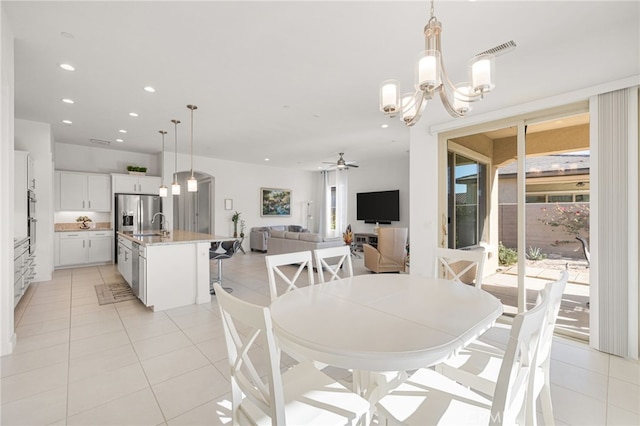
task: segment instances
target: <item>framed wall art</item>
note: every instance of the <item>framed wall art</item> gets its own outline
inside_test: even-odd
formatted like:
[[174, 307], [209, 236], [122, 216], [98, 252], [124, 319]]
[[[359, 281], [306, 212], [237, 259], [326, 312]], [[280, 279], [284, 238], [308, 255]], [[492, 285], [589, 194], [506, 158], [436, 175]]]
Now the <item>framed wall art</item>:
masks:
[[261, 188], [261, 216], [291, 216], [291, 190], [287, 189], [267, 188]]

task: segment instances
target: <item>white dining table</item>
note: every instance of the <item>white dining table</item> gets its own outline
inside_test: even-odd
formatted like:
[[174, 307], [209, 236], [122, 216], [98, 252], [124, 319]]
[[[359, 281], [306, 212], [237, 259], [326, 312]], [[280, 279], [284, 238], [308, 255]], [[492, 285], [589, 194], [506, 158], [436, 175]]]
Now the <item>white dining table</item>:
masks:
[[281, 296], [272, 303], [270, 309], [275, 334], [283, 350], [318, 362], [346, 369], [377, 371], [406, 371], [429, 366], [444, 360], [489, 328], [503, 312], [502, 304], [497, 298], [479, 288], [446, 280], [405, 274], [362, 275], [296, 289]]

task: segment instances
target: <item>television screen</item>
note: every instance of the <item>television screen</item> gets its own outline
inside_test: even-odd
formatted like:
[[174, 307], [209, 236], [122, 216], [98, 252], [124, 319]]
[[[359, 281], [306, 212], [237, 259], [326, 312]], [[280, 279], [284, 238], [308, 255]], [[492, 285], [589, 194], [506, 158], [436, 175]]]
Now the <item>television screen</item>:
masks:
[[389, 223], [392, 221], [399, 221], [399, 190], [391, 190], [389, 191], [382, 191], [361, 193], [357, 193], [357, 220], [363, 220], [367, 223]]

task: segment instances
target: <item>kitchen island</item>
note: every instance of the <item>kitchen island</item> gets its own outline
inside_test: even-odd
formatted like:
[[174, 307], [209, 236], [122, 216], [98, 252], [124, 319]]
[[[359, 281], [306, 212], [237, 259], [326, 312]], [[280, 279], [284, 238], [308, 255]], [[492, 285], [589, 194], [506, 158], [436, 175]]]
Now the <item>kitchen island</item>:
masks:
[[147, 306], [157, 311], [193, 304], [208, 303], [211, 299], [209, 288], [210, 265], [209, 252], [212, 242], [226, 241], [236, 239], [231, 237], [175, 230], [167, 236], [163, 236], [158, 232], [135, 234], [128, 232], [118, 232], [118, 269], [140, 300]]

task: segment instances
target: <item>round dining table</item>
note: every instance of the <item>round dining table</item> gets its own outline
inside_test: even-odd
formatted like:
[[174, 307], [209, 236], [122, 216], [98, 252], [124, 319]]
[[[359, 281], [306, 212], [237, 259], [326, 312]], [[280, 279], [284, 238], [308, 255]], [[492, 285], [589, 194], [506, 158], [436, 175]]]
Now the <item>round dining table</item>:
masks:
[[348, 369], [374, 371], [407, 371], [436, 364], [447, 358], [489, 328], [503, 312], [502, 302], [490, 294], [476, 287], [447, 280], [407, 274], [371, 274], [357, 276], [296, 289], [278, 297], [270, 306], [274, 332], [281, 346], [285, 351], [325, 364]]

